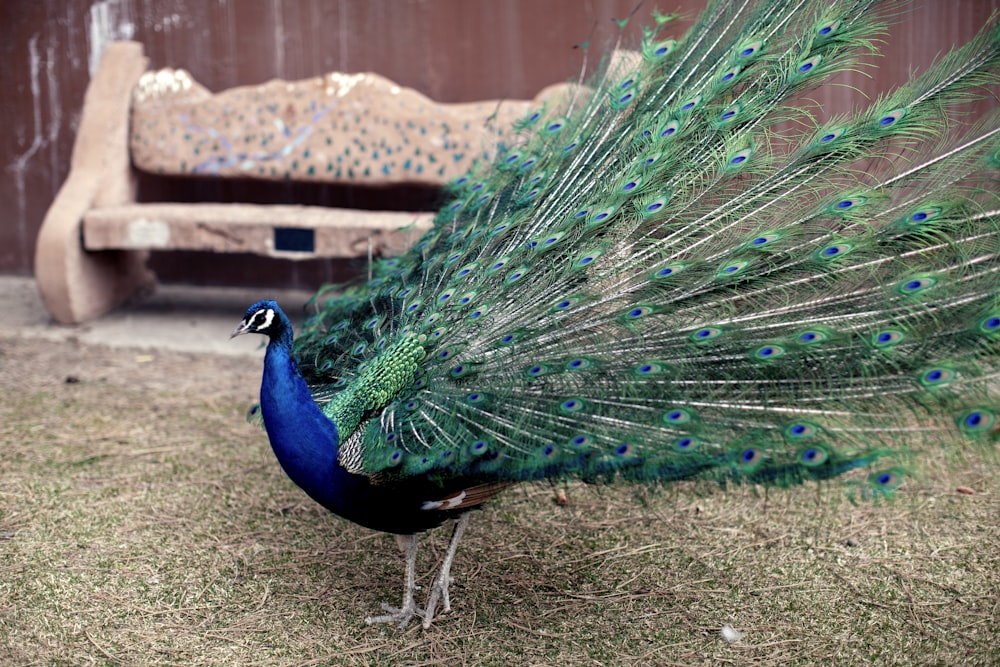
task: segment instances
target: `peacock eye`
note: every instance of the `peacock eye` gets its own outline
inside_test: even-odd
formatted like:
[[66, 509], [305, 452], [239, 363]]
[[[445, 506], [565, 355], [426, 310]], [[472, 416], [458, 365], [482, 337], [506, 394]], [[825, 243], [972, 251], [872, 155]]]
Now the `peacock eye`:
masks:
[[251, 326], [255, 329], [260, 330], [265, 329], [269, 326], [273, 319], [274, 315], [273, 311], [270, 309], [262, 309], [255, 313], [251, 321]]

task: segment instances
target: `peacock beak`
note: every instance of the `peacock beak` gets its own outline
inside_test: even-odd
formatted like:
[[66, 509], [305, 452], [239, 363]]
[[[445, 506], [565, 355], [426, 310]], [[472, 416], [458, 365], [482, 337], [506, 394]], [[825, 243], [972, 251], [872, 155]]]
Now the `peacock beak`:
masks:
[[232, 332], [230, 337], [231, 339], [242, 334], [248, 333], [249, 329], [249, 323], [245, 320], [240, 322]]

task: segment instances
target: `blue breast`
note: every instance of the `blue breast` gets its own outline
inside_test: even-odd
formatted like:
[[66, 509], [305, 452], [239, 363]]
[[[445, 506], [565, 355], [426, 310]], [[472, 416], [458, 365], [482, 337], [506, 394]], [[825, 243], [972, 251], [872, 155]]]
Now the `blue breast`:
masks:
[[435, 527], [453, 516], [454, 512], [421, 510], [423, 503], [451, 492], [452, 488], [462, 488], [467, 480], [457, 480], [443, 485], [421, 477], [375, 484], [366, 476], [349, 473], [338, 463], [339, 437], [335, 424], [325, 416], [314, 401], [308, 386], [298, 370], [292, 351], [292, 330], [289, 322], [283, 332], [270, 341], [265, 356], [260, 399], [263, 420], [273, 450], [285, 473], [315, 501], [342, 517], [369, 528], [386, 532], [409, 534]]

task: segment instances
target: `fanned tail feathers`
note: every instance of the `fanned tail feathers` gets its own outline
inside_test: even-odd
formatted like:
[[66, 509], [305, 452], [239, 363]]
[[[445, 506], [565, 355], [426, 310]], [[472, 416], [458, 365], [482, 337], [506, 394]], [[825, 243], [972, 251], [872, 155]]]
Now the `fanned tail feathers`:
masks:
[[500, 147], [495, 160], [454, 183], [433, 229], [407, 255], [377, 262], [373, 280], [340, 293], [320, 293], [296, 348], [304, 374], [345, 440], [340, 461], [351, 469], [373, 475], [467, 476], [493, 482], [571, 475], [656, 480], [702, 478], [786, 485], [866, 468], [847, 482], [860, 495], [887, 495], [938, 445], [994, 444], [998, 437], [1000, 313], [1000, 113], [995, 106], [960, 132], [963, 106], [997, 83], [1000, 31], [990, 27], [916, 79], [858, 112], [817, 123], [795, 101], [830, 75], [853, 66], [857, 52], [870, 48], [883, 27], [868, 1], [812, 2], [714, 2], [683, 40], [667, 39], [663, 17], [647, 30], [639, 52], [614, 58], [589, 88], [522, 120], [521, 142]]

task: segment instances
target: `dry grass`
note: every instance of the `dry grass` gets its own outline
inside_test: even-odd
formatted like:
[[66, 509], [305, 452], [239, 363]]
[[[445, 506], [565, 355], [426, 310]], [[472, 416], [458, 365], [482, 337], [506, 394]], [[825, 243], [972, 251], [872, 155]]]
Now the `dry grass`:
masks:
[[[1000, 613], [1000, 502], [994, 467], [974, 462], [888, 506], [855, 506], [822, 498], [814, 487], [761, 495], [749, 488], [710, 493], [689, 486], [658, 491], [570, 486], [568, 506], [557, 506], [544, 485], [516, 489], [475, 517], [456, 560], [452, 615], [441, 617], [429, 631], [366, 627], [361, 619], [400, 594], [402, 562], [391, 538], [346, 523], [322, 511], [290, 484], [272, 458], [264, 434], [243, 423], [242, 411], [254, 392], [260, 368], [246, 360], [130, 352], [12, 339], [0, 342], [0, 380], [5, 396], [0, 415], [0, 652], [6, 664], [138, 665], [513, 664], [787, 665], [792, 664], [999, 664], [996, 626]], [[447, 530], [424, 537], [423, 585], [447, 543]], [[744, 633], [741, 642], [729, 644], [719, 634], [726, 622]], [[974, 488], [975, 495], [955, 494], [954, 483]]]

